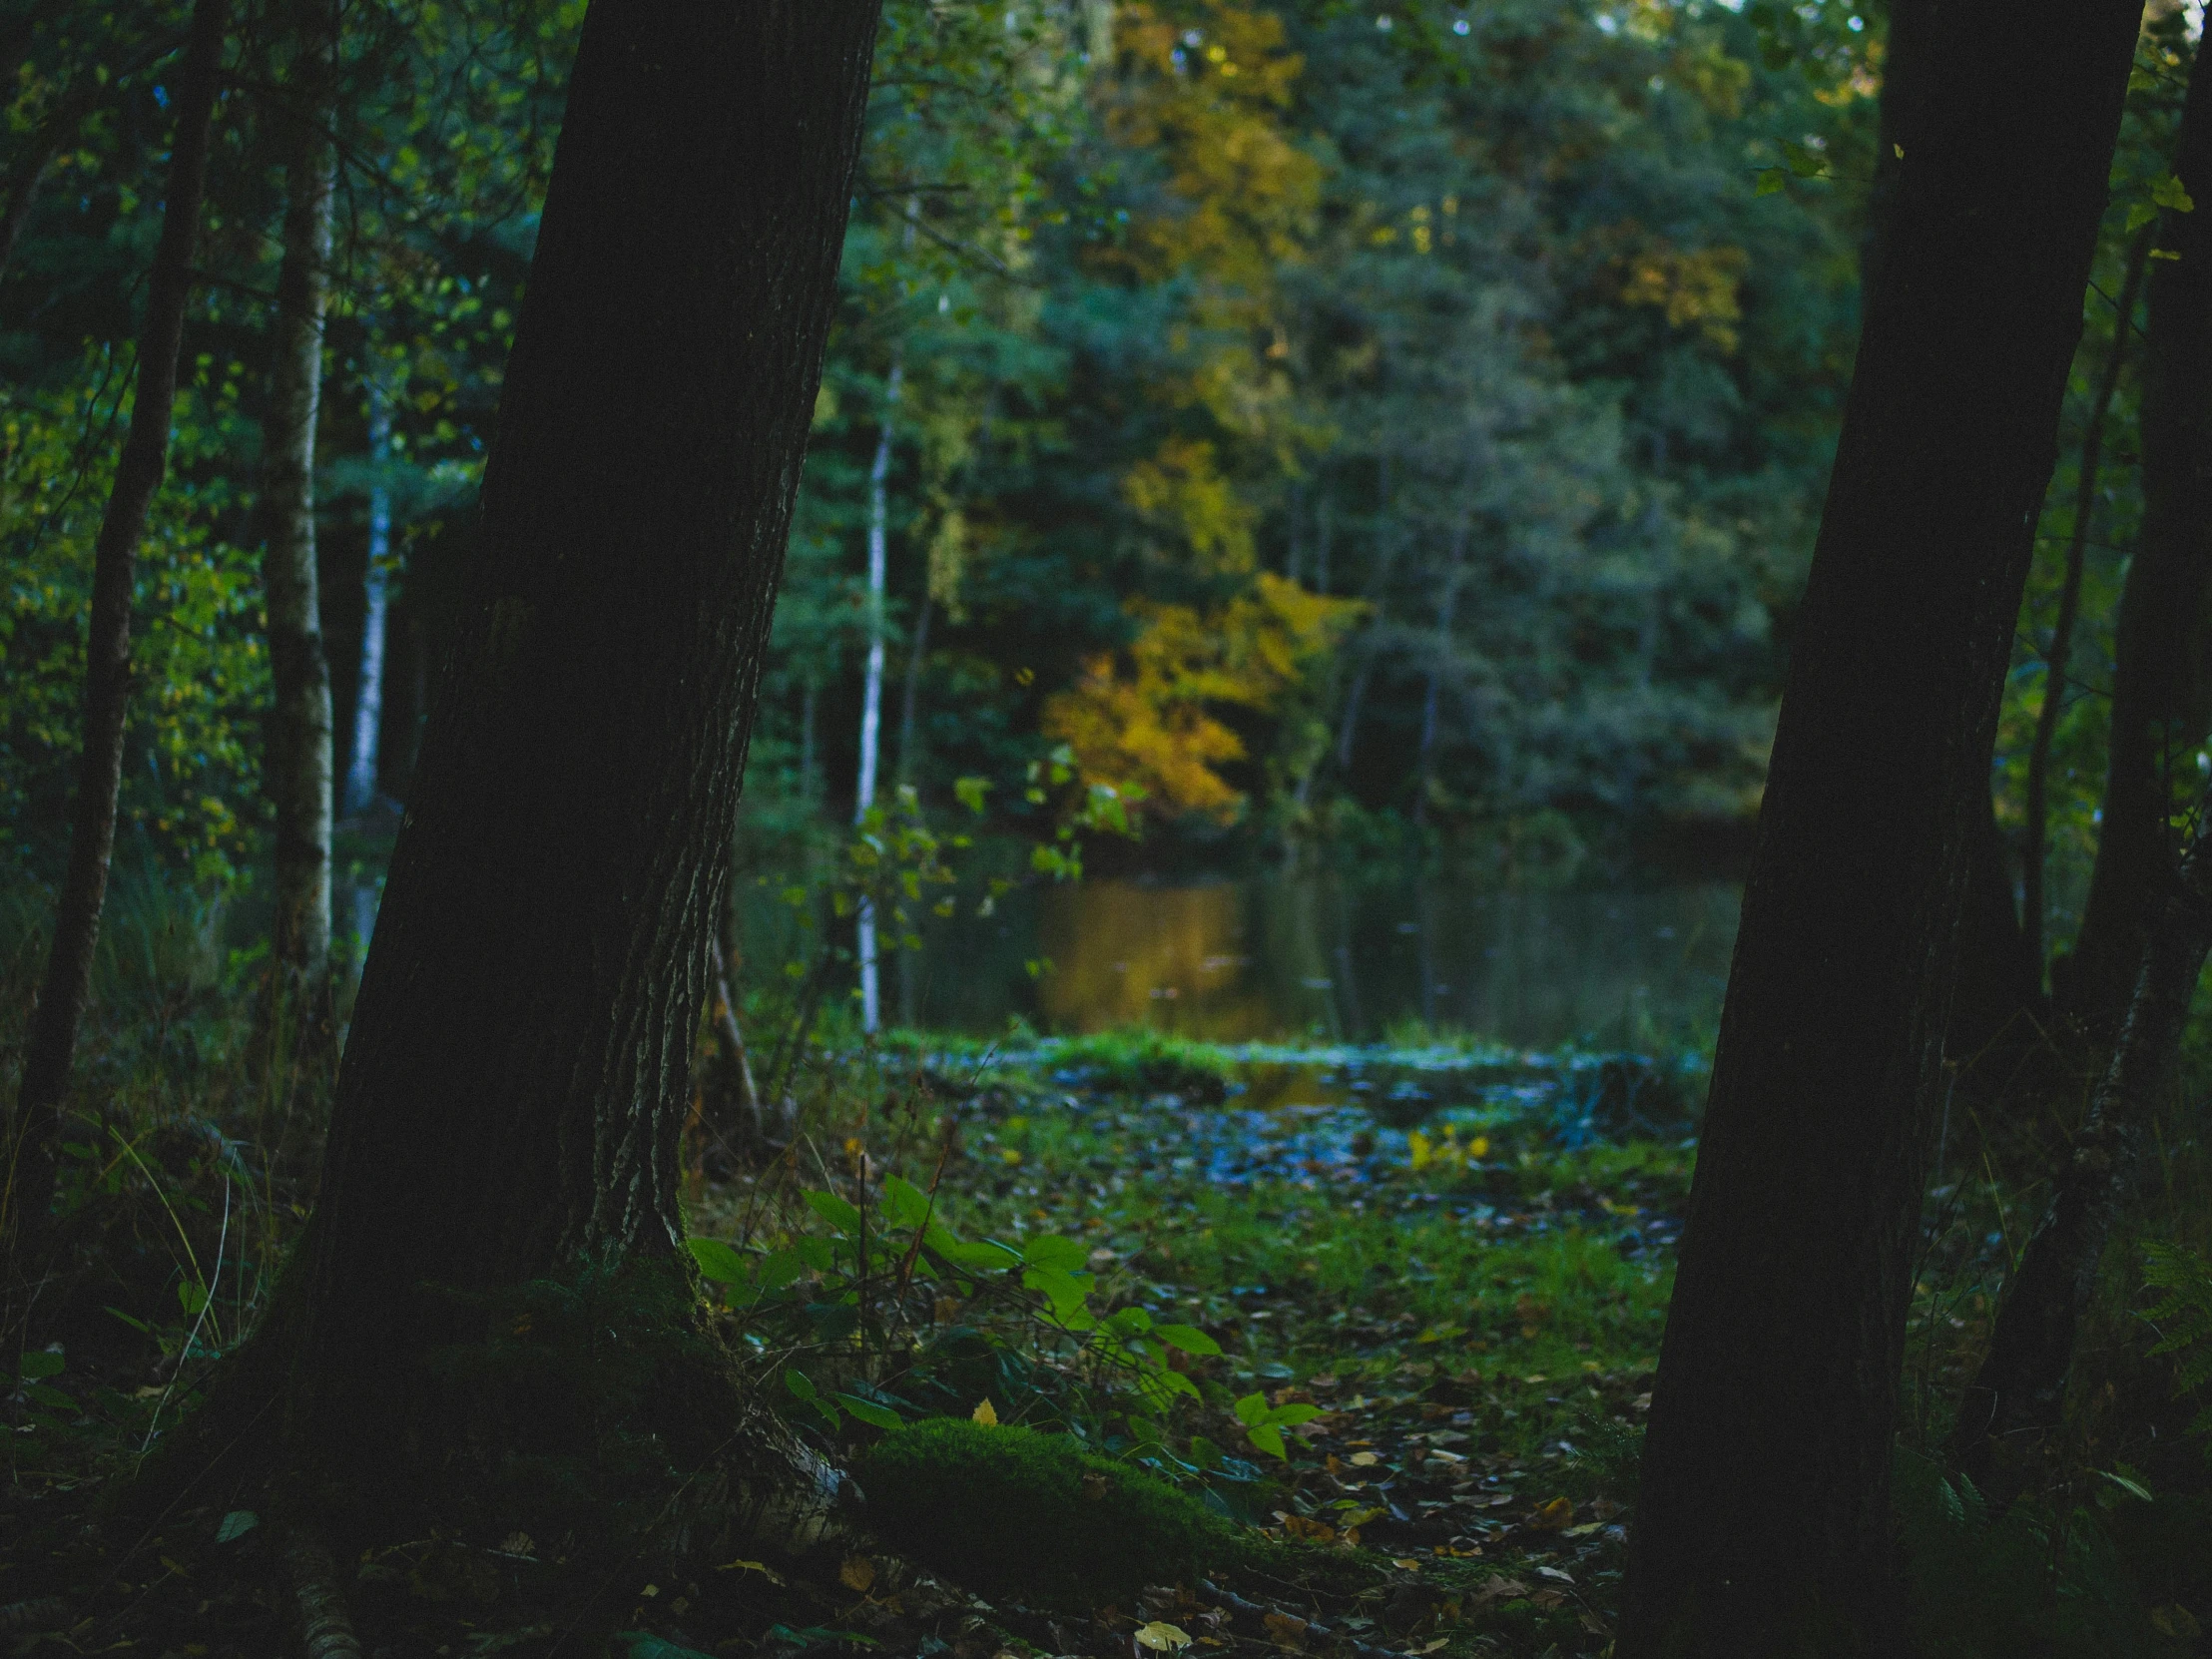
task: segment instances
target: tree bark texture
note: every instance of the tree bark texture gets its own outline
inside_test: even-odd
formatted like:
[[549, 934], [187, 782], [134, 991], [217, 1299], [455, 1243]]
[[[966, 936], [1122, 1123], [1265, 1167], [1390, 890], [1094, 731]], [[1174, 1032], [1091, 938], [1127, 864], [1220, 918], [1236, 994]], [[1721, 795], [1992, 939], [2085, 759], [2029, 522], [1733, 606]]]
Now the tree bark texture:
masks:
[[2067, 985], [2066, 1006], [2095, 1040], [2109, 1042], [2123, 1017], [2161, 885], [2173, 865], [2172, 783], [2175, 768], [2189, 768], [2212, 723], [2212, 61], [2200, 44], [2190, 78], [2173, 169], [2197, 204], [2194, 213], [2165, 213], [2146, 282], [2148, 335], [2140, 416], [2143, 510], [2138, 542], [2123, 587], [2117, 635], [2107, 780], [2096, 859]]
[[480, 1292], [627, 1261], [670, 1263], [681, 1246], [679, 1140], [764, 651], [825, 347], [878, 13], [874, 0], [752, 0], [734, 7], [595, 0], [586, 18], [485, 485], [479, 549], [426, 731], [337, 1082], [320, 1203], [301, 1253], [288, 1414], [297, 1454], [365, 1493], [380, 1464], [421, 1456], [440, 1427], [423, 1356], [473, 1328], [437, 1286]]
[[1987, 1354], [1962, 1403], [1952, 1438], [1952, 1456], [1976, 1482], [1986, 1484], [1996, 1463], [2013, 1464], [2032, 1439], [2058, 1424], [2079, 1321], [2095, 1290], [2104, 1246], [2134, 1181], [2142, 1128], [2173, 1071], [2194, 992], [2212, 945], [2212, 791], [2199, 803], [2196, 829], [2178, 873], [2163, 880], [2128, 1014], [2049, 1207], [2031, 1237], [2002, 1303]]
[[268, 427], [264, 577], [273, 689], [267, 739], [265, 787], [275, 808], [275, 957], [292, 987], [311, 991], [326, 972], [330, 929], [330, 840], [332, 810], [332, 712], [328, 669], [320, 622], [316, 561], [314, 461], [331, 236], [333, 154], [327, 135], [337, 14], [324, 0], [304, 0], [297, 11], [299, 38], [285, 90], [295, 105], [285, 113], [286, 189]]
[[2135, 0], [1958, 0], [1929, 20], [1934, 62], [1976, 66], [1922, 105], [1900, 174], [1788, 677], [1651, 1414], [1618, 1652], [1622, 1656], [1905, 1652], [1901, 1594], [1892, 1564], [1888, 1480], [1925, 1137], [1972, 822], [1985, 792], [1998, 700], [2054, 442], [2141, 8]]
[[18, 1244], [42, 1233], [55, 1190], [58, 1124], [86, 1006], [113, 848], [131, 676], [130, 643], [136, 552], [166, 472], [194, 246], [204, 193], [228, 11], [227, 0], [197, 0], [176, 97], [176, 119], [162, 228], [148, 286], [147, 310], [140, 335], [132, 417], [94, 550], [94, 585], [88, 623], [83, 733], [68, 859], [7, 1147], [6, 1187], [0, 1194], [0, 1242], [8, 1250], [8, 1278], [24, 1263]]

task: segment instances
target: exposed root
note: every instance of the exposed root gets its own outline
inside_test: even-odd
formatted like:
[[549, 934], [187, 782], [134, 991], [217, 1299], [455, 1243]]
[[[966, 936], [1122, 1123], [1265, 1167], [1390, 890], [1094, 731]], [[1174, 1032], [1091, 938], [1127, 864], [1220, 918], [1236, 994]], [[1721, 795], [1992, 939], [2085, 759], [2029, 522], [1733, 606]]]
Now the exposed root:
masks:
[[317, 1534], [298, 1526], [284, 1527], [280, 1554], [291, 1584], [301, 1624], [306, 1659], [364, 1659], [338, 1583], [337, 1569], [327, 1546]]

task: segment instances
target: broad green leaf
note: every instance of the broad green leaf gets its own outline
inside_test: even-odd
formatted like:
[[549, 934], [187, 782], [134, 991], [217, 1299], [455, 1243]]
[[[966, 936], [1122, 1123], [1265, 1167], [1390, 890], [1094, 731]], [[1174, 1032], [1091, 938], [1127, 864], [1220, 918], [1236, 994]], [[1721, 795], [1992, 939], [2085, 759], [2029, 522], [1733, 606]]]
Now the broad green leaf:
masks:
[[1202, 1331], [1187, 1325], [1171, 1324], [1154, 1327], [1153, 1334], [1166, 1344], [1194, 1356], [1209, 1357], [1221, 1356], [1223, 1350], [1217, 1341]]
[[41, 1350], [28, 1352], [22, 1358], [18, 1371], [20, 1378], [34, 1380], [52, 1377], [60, 1374], [66, 1368], [63, 1355]]
[[185, 1315], [189, 1318], [197, 1318], [207, 1306], [210, 1300], [210, 1294], [205, 1286], [195, 1280], [182, 1283], [178, 1286], [178, 1296]]
[[1783, 170], [1778, 168], [1762, 169], [1757, 175], [1755, 187], [1755, 196], [1764, 197], [1780, 193], [1786, 188], [1786, 176]]
[[257, 1512], [246, 1510], [235, 1510], [226, 1514], [221, 1521], [216, 1536], [216, 1543], [226, 1543], [234, 1541], [261, 1525]]
[[1076, 1271], [1082, 1269], [1088, 1257], [1084, 1247], [1075, 1241], [1060, 1236], [1046, 1235], [1029, 1240], [1022, 1246], [1023, 1261], [1034, 1267]]
[[1022, 1259], [1020, 1253], [994, 1241], [955, 1241], [940, 1249], [940, 1254], [955, 1265], [980, 1269], [1000, 1269], [1019, 1265]]
[[1249, 1426], [1260, 1424], [1267, 1420], [1269, 1408], [1264, 1393], [1256, 1391], [1235, 1401], [1233, 1409], [1239, 1421]]
[[1287, 1451], [1281, 1430], [1272, 1424], [1263, 1423], [1248, 1427], [1248, 1437], [1257, 1448], [1287, 1461]]
[[838, 1392], [832, 1396], [846, 1411], [859, 1420], [884, 1429], [894, 1429], [902, 1426], [903, 1420], [893, 1411], [877, 1403], [850, 1393]]
[[694, 1237], [687, 1240], [687, 1244], [703, 1275], [710, 1280], [728, 1286], [743, 1286], [752, 1279], [744, 1258], [726, 1242], [710, 1238]]
[[813, 1403], [819, 1399], [819, 1392], [814, 1382], [803, 1373], [795, 1369], [786, 1369], [784, 1379], [787, 1388], [800, 1399]]
[[1314, 1419], [1324, 1414], [1321, 1407], [1306, 1402], [1275, 1407], [1270, 1414], [1270, 1421], [1287, 1426], [1297, 1425]]
[[2125, 217], [2125, 234], [2131, 235], [2145, 225], [2158, 218], [2158, 210], [2149, 204], [2141, 202], [2130, 204]]
[[829, 1272], [834, 1265], [834, 1255], [829, 1241], [813, 1237], [804, 1237], [794, 1241], [793, 1252], [807, 1268], [820, 1272]]
[[882, 1205], [883, 1214], [892, 1225], [911, 1228], [923, 1227], [930, 1214], [931, 1207], [929, 1198], [912, 1184], [897, 1176], [886, 1177], [883, 1188]]
[[1136, 1307], [1126, 1307], [1115, 1312], [1104, 1322], [1106, 1329], [1118, 1336], [1137, 1336], [1153, 1331], [1153, 1323], [1151, 1317], [1144, 1309]]
[[860, 1212], [849, 1202], [834, 1193], [808, 1190], [803, 1196], [808, 1205], [836, 1231], [847, 1236], [856, 1235], [863, 1227]]
[[759, 1270], [758, 1287], [764, 1295], [781, 1289], [795, 1281], [808, 1266], [797, 1251], [787, 1250], [773, 1253], [762, 1262]]

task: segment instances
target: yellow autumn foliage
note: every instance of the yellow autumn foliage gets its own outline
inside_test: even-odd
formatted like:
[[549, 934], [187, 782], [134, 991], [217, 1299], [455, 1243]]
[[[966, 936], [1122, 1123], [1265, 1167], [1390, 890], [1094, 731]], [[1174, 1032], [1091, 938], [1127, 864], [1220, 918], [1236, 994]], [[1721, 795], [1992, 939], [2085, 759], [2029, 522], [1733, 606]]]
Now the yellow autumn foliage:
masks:
[[1621, 296], [1627, 304], [1661, 307], [1672, 327], [1694, 326], [1722, 352], [1733, 352], [1739, 340], [1734, 324], [1743, 318], [1738, 290], [1749, 261], [1742, 248], [1724, 247], [1688, 252], [1680, 252], [1661, 246], [1629, 259]]
[[1132, 598], [1125, 608], [1143, 626], [1136, 640], [1121, 653], [1090, 658], [1074, 687], [1048, 698], [1041, 717], [1044, 734], [1071, 747], [1085, 783], [1142, 787], [1147, 810], [1168, 814], [1199, 813], [1228, 824], [1241, 812], [1245, 797], [1222, 778], [1217, 768], [1245, 757], [1243, 740], [1212, 711], [1226, 705], [1265, 712], [1275, 707], [1331, 649], [1358, 617], [1360, 603], [1319, 595], [1273, 573], [1261, 572], [1251, 590], [1204, 616], [1194, 607]]

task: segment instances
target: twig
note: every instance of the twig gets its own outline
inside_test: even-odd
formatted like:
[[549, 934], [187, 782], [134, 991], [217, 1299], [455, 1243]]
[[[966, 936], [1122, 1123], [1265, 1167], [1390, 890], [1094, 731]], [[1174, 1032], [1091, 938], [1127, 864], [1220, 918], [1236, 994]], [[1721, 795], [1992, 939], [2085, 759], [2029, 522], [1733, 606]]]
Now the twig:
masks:
[[282, 1559], [291, 1583], [301, 1625], [305, 1659], [364, 1659], [346, 1608], [329, 1548], [315, 1532], [301, 1526], [286, 1524], [282, 1530]]

